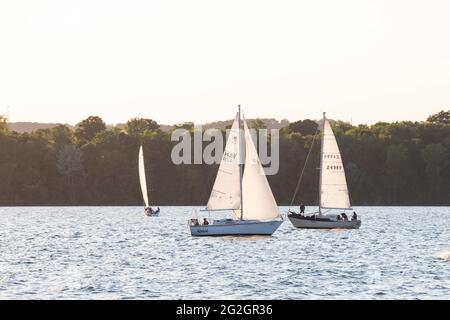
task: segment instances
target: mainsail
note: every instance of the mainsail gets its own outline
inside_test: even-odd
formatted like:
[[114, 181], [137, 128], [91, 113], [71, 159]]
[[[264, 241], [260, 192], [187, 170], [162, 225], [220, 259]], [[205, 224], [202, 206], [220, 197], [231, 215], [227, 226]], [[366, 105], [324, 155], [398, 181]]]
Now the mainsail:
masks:
[[279, 218], [279, 211], [275, 200], [262, 166], [245, 119], [244, 120], [245, 147], [246, 153], [245, 168], [243, 178], [243, 209], [243, 218], [248, 219], [265, 220]]
[[226, 145], [218, 172], [207, 206], [208, 210], [240, 209], [240, 201], [241, 197], [240, 188], [240, 164], [239, 131], [239, 114], [237, 114], [232, 126]]
[[149, 201], [148, 197], [147, 186], [145, 168], [144, 158], [143, 151], [143, 146], [141, 145], [139, 153], [139, 173], [141, 189], [143, 197], [146, 207], [150, 206], [149, 205]]
[[321, 184], [320, 189], [320, 207], [328, 209], [347, 209], [351, 207], [345, 173], [341, 156], [334, 133], [328, 120], [324, 116], [321, 159], [321, 176], [320, 180]]

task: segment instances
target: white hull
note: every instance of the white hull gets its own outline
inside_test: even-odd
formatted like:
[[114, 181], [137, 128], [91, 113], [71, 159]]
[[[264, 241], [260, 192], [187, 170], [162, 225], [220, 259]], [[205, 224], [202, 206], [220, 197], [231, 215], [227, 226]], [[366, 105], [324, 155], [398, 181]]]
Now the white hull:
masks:
[[298, 218], [289, 214], [288, 217], [291, 222], [296, 228], [315, 229], [359, 229], [361, 225], [361, 220], [353, 220], [345, 221], [341, 220], [331, 221], [326, 221], [310, 219]]
[[155, 217], [159, 216], [159, 213], [145, 213], [145, 215], [151, 217]]
[[207, 225], [190, 225], [191, 236], [217, 236], [240, 235], [272, 235], [276, 231], [283, 221], [278, 220], [270, 221], [246, 220], [225, 220], [221, 221], [214, 221], [213, 224]]
[[150, 211], [144, 210], [144, 214], [147, 216], [151, 217], [155, 217], [159, 216], [160, 210], [159, 208], [158, 210], [154, 211]]

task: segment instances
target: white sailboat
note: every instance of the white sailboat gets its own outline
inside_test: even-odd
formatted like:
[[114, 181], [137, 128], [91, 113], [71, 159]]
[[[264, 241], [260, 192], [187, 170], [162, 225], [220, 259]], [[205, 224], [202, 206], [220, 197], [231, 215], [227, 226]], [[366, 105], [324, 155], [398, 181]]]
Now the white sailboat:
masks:
[[[332, 229], [336, 228], [351, 229], [358, 229], [361, 225], [361, 221], [354, 212], [350, 220], [345, 213], [342, 214], [330, 213], [331, 210], [352, 210], [344, 168], [339, 148], [330, 124], [324, 113], [323, 118], [322, 136], [320, 160], [319, 204], [319, 212], [310, 216], [289, 212], [288, 217], [294, 226], [298, 228], [323, 229]], [[327, 210], [326, 214], [323, 210]]]
[[[273, 195], [262, 167], [245, 119], [243, 119], [244, 130], [244, 139], [242, 139], [241, 128], [241, 114], [240, 107], [232, 126], [211, 195], [206, 208], [203, 212], [226, 211], [234, 212], [234, 217], [229, 219], [213, 220], [210, 224], [205, 218], [202, 223], [196, 218], [190, 220], [190, 230], [192, 236], [214, 236], [237, 235], [272, 235], [283, 222]], [[245, 171], [243, 167], [244, 144], [245, 146]]]
[[144, 202], [145, 204], [144, 213], [148, 216], [158, 216], [160, 211], [159, 207], [155, 210], [150, 207], [149, 199], [148, 194], [146, 177], [145, 166], [144, 156], [143, 149], [143, 145], [140, 146], [138, 161], [139, 172], [140, 184]]

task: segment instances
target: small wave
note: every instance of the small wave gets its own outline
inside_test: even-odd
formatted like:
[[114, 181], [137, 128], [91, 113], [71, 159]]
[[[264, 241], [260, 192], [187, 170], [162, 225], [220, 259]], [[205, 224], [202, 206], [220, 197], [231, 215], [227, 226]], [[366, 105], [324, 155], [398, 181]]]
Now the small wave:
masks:
[[437, 258], [447, 261], [448, 260], [450, 260], [450, 251], [444, 251], [437, 254]]

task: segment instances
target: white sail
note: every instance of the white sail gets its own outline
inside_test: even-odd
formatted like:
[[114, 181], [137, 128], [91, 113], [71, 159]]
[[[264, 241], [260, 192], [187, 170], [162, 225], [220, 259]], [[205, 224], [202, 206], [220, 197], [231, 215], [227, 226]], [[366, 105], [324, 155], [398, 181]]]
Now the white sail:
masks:
[[240, 159], [239, 136], [239, 115], [236, 115], [226, 145], [218, 172], [207, 206], [208, 210], [240, 209], [240, 170], [239, 163]]
[[341, 156], [335, 136], [328, 120], [324, 118], [323, 131], [323, 142], [321, 158], [321, 186], [320, 207], [325, 208], [346, 209], [351, 207], [345, 173]]
[[243, 178], [243, 219], [251, 219], [264, 220], [279, 218], [279, 211], [259, 158], [258, 154], [249, 131], [246, 121], [244, 120], [245, 147], [246, 153], [245, 168]]
[[149, 201], [148, 197], [147, 186], [145, 168], [144, 158], [143, 151], [143, 146], [141, 145], [139, 153], [139, 174], [141, 189], [143, 197], [146, 207], [150, 206], [149, 205]]

